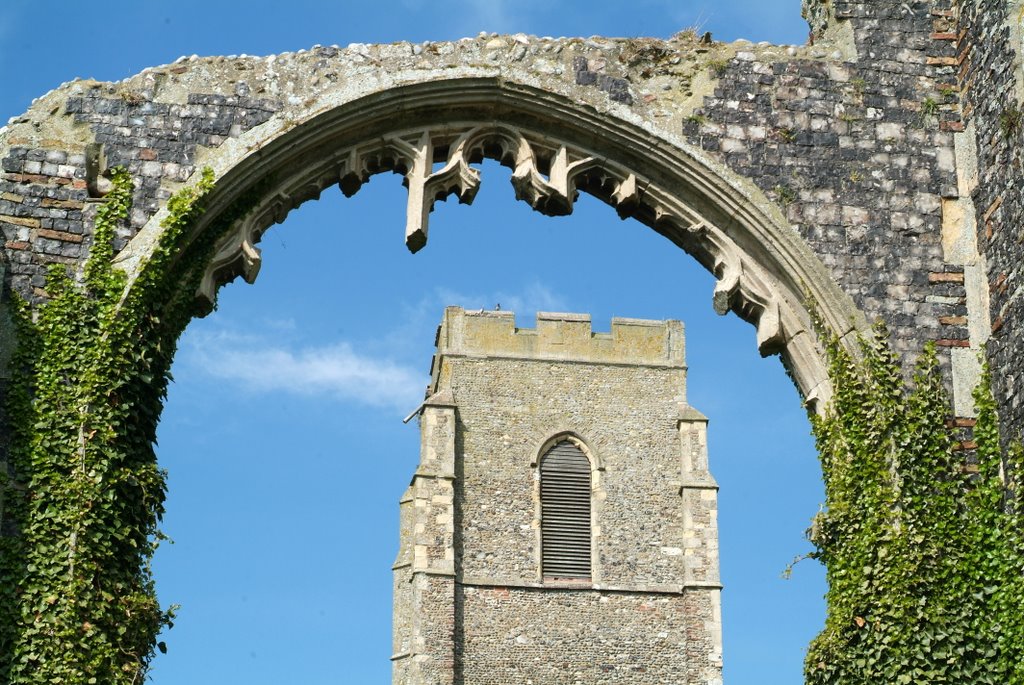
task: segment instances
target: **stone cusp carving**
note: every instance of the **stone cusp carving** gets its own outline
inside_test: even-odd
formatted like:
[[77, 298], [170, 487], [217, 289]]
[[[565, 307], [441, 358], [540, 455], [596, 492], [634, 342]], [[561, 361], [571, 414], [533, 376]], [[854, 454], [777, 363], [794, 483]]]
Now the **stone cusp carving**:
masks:
[[[336, 182], [346, 196], [353, 196], [372, 175], [388, 171], [401, 174], [409, 191], [405, 243], [413, 253], [423, 248], [427, 242], [429, 216], [436, 202], [453, 195], [466, 204], [472, 203], [481, 182], [480, 172], [471, 166], [487, 157], [511, 168], [515, 196], [546, 216], [569, 215], [580, 190], [592, 194], [613, 207], [622, 218], [633, 217], [661, 232], [694, 256], [718, 278], [711, 301], [719, 315], [732, 311], [756, 326], [758, 350], [763, 355], [795, 352], [787, 349], [792, 337], [807, 330], [798, 305], [779, 296], [783, 289], [768, 272], [748, 258], [733, 239], [677, 196], [620, 165], [593, 153], [535, 133], [504, 124], [466, 123], [401, 131], [369, 140], [310, 161], [274, 187], [220, 240], [197, 293], [212, 307], [218, 287], [239, 275], [252, 284], [259, 272], [261, 257], [257, 243], [268, 226], [283, 221], [289, 211]], [[802, 393], [813, 401], [824, 376], [795, 372]], [[810, 350], [797, 353], [803, 359]]]

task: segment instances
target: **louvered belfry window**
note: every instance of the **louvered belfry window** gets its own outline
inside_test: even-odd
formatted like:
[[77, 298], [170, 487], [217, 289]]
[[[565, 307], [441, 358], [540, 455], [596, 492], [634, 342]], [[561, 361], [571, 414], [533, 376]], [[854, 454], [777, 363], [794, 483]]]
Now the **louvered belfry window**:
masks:
[[542, 575], [546, 579], [589, 579], [591, 575], [591, 467], [587, 456], [572, 442], [565, 440], [554, 445], [543, 457], [540, 464]]

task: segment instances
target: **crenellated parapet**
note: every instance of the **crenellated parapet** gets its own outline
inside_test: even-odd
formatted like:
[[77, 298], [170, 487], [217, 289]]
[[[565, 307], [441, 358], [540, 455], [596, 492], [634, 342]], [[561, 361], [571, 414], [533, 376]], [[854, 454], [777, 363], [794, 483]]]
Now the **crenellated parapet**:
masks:
[[438, 355], [545, 359], [599, 363], [624, 363], [665, 367], [685, 368], [685, 350], [683, 324], [679, 321], [661, 321], [616, 317], [612, 319], [609, 332], [593, 332], [590, 314], [537, 312], [535, 328], [516, 328], [514, 313], [509, 311], [465, 310], [460, 307], [448, 307], [438, 333]]

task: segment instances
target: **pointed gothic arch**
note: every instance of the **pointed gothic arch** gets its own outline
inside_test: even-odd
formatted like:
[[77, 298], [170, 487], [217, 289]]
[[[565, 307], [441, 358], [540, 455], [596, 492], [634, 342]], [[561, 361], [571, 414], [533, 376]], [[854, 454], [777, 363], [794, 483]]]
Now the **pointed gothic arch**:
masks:
[[576, 442], [566, 437], [554, 443], [539, 457], [540, 543], [540, 571], [542, 580], [570, 580], [590, 582], [593, 577], [593, 464]]
[[[436, 201], [454, 195], [463, 203], [471, 202], [482, 179], [474, 164], [487, 157], [511, 168], [515, 196], [546, 215], [569, 214], [578, 192], [587, 192], [613, 207], [622, 218], [631, 217], [650, 227], [693, 256], [718, 279], [711, 299], [718, 314], [732, 311], [755, 326], [761, 355], [779, 354], [809, 406], [823, 406], [832, 392], [808, 306], [811, 302], [828, 330], [843, 339], [864, 326], [864, 318], [805, 242], [788, 226], [777, 207], [753, 186], [682, 141], [621, 117], [511, 79], [472, 77], [389, 87], [343, 102], [314, 102], [286, 123], [274, 119], [225, 144], [211, 164], [217, 179], [203, 215], [193, 226], [178, 256], [199, 242], [215, 240], [196, 295], [203, 311], [213, 307], [218, 287], [239, 276], [253, 283], [260, 269], [259, 239], [269, 227], [284, 220], [289, 211], [335, 184], [349, 197], [374, 174], [390, 171], [402, 174], [409, 193], [405, 244], [415, 253], [427, 243], [429, 215]], [[158, 241], [167, 208], [156, 213], [117, 258], [130, 277], [137, 275]], [[248, 209], [223, 232], [223, 219], [242, 203]]]

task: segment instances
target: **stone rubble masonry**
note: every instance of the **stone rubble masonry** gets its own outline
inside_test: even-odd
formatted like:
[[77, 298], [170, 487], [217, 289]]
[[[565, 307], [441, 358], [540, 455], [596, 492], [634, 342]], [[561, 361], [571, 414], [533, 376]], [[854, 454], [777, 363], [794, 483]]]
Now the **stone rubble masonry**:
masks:
[[[115, 240], [120, 251], [156, 216], [170, 194], [206, 164], [216, 165], [243, 144], [259, 149], [261, 131], [272, 137], [365, 90], [420, 81], [504, 76], [566, 96], [585, 107], [636, 122], [692, 146], [773, 201], [868, 320], [884, 319], [895, 344], [909, 364], [926, 341], [936, 341], [951, 372], [958, 416], [974, 412], [964, 390], [977, 379], [976, 358], [988, 336], [996, 335], [988, 350], [1004, 420], [1019, 426], [1024, 411], [1014, 359], [1022, 352], [1019, 224], [1021, 219], [1020, 140], [1001, 131], [1022, 103], [1020, 0], [935, 0], [907, 3], [804, 0], [812, 41], [806, 46], [708, 42], [685, 30], [668, 39], [563, 38], [487, 34], [448, 43], [330, 46], [273, 56], [186, 57], [113, 84], [76, 79], [45, 95], [0, 130], [0, 222], [5, 298], [13, 291], [35, 303], [45, 299], [45, 268], [55, 262], [79, 268], [88, 254], [93, 220], [85, 161], [89, 145], [101, 145], [104, 168], [124, 164], [137, 184], [133, 214]], [[947, 238], [977, 230], [977, 250], [950, 255]], [[931, 279], [931, 275], [964, 272], [964, 283]]]
[[[195, 157], [198, 146], [215, 147], [231, 134], [236, 135], [266, 121], [277, 107], [272, 102], [241, 97], [189, 94], [185, 105], [156, 102], [131, 96], [124, 89], [113, 98], [105, 97], [101, 86], [76, 84], [65, 101], [63, 116], [70, 118], [70, 127], [90, 130], [92, 141], [103, 145], [107, 168], [122, 165], [132, 174], [135, 185], [131, 221], [115, 237], [115, 249], [120, 251], [171, 194], [168, 189], [188, 179], [196, 170]], [[54, 262], [79, 264], [85, 259], [91, 234], [91, 219], [86, 208], [90, 199], [87, 190], [85, 153], [16, 146], [9, 148], [0, 162], [0, 227], [8, 260], [12, 286], [32, 301], [44, 297], [45, 265]]]
[[754, 50], [740, 50], [723, 66], [714, 90], [685, 128], [688, 138], [780, 201], [791, 224], [810, 244], [835, 277], [869, 315], [886, 320], [899, 353], [916, 357], [925, 340], [949, 341], [967, 338], [966, 327], [958, 322], [967, 315], [964, 290], [959, 283], [931, 280], [928, 275], [948, 270], [941, 248], [942, 198], [957, 197], [953, 132], [962, 126], [958, 109], [941, 91], [942, 84], [955, 83], [952, 42], [934, 39], [935, 22], [929, 11], [949, 3], [917, 3], [909, 13], [901, 3], [804, 2], [815, 35], [840, 41], [833, 60], [768, 59]]
[[[89, 251], [93, 218], [85, 161], [89, 145], [101, 145], [104, 168], [124, 164], [137, 184], [132, 218], [118, 233], [116, 248], [126, 252], [136, 234], [155, 219], [169, 195], [206, 163], [217, 167], [243, 144], [258, 151], [263, 130], [270, 137], [313, 118], [356, 94], [408, 83], [499, 76], [563, 95], [597, 112], [630, 120], [695, 148], [773, 202], [867, 319], [887, 322], [895, 345], [909, 364], [928, 340], [936, 342], [948, 367], [959, 416], [973, 413], [966, 390], [977, 378], [977, 356], [989, 336], [996, 335], [988, 347], [1004, 422], [1019, 426], [1024, 413], [1015, 361], [1024, 350], [1020, 278], [1020, 126], [1005, 135], [1022, 103], [1020, 0], [932, 0], [908, 3], [803, 0], [812, 35], [808, 46], [775, 46], [764, 43], [703, 41], [686, 30], [667, 39], [561, 38], [491, 34], [443, 43], [329, 46], [272, 56], [186, 57], [116, 83], [75, 80], [43, 96], [0, 131], [0, 223], [5, 298], [13, 291], [35, 303], [45, 299], [45, 267], [54, 262], [80, 268]], [[976, 230], [978, 245], [950, 253], [950, 240]], [[933, 279], [933, 275], [963, 272], [965, 281]]]
[[988, 323], [986, 351], [993, 374], [993, 387], [1005, 428], [1003, 439], [1019, 438], [1024, 421], [1024, 376], [1021, 361], [1024, 357], [1024, 179], [1024, 114], [1024, 3], [1019, 0], [982, 0], [961, 3], [957, 17], [955, 82], [960, 90], [960, 102], [973, 137], [967, 168], [962, 174], [962, 194], [970, 199], [978, 214], [972, 227], [983, 259], [975, 277], [980, 297], [989, 303], [991, 315]]
[[[449, 306], [439, 329], [428, 397], [420, 411], [421, 461], [401, 504], [400, 547], [395, 566], [394, 680], [396, 684], [453, 683], [462, 685], [516, 683], [688, 683], [710, 685], [721, 683], [721, 627], [717, 527], [717, 485], [707, 469], [706, 417], [685, 403], [685, 341], [681, 322], [614, 318], [609, 333], [593, 333], [588, 315], [538, 313], [535, 329], [517, 329], [512, 311], [471, 311]], [[540, 566], [539, 460], [549, 446], [566, 436], [579, 444], [592, 463], [592, 578], [588, 582], [543, 579]]]

